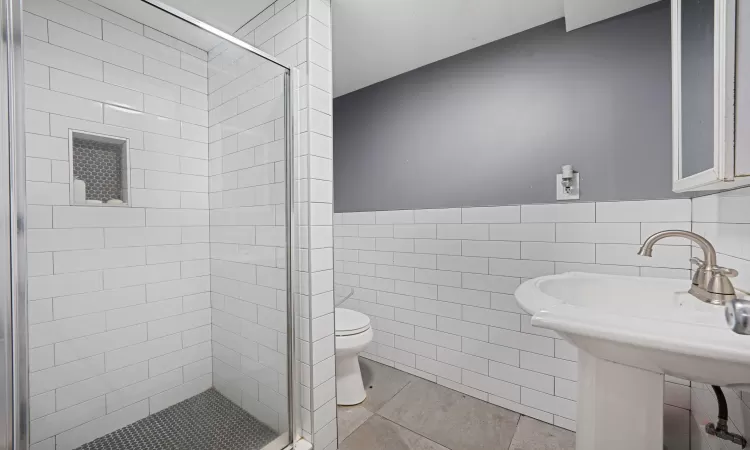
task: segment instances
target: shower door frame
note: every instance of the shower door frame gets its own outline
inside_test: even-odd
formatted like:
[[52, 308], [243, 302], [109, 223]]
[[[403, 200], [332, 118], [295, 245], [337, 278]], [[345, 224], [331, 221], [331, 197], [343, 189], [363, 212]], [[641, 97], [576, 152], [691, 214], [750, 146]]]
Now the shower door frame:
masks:
[[[0, 0], [0, 32], [2, 41], [0, 55], [7, 69], [0, 77], [0, 109], [3, 113], [0, 125], [0, 223], [0, 236], [6, 236], [4, 240], [0, 239], [0, 450], [28, 450], [30, 446], [28, 326], [27, 304], [26, 221], [24, 92], [23, 23], [22, 0]], [[158, 0], [139, 0], [279, 66], [284, 69], [285, 171], [286, 280], [287, 310], [287, 377], [288, 439], [285, 449], [292, 449], [302, 438], [301, 415], [301, 376], [297, 345], [297, 318], [301, 309], [297, 302], [306, 298], [300, 291], [299, 239], [296, 230], [305, 220], [295, 214], [295, 160], [299, 136], [299, 73], [296, 67], [289, 65], [243, 41]]]
[[0, 7], [2, 49], [0, 53], [7, 70], [1, 75], [3, 85], [0, 89], [2, 116], [2, 142], [0, 148], [0, 231], [0, 267], [0, 388], [3, 392], [0, 407], [0, 450], [11, 449], [28, 450], [30, 435], [29, 398], [28, 381], [29, 377], [27, 299], [25, 154], [24, 96], [22, 38], [22, 0], [2, 0]]

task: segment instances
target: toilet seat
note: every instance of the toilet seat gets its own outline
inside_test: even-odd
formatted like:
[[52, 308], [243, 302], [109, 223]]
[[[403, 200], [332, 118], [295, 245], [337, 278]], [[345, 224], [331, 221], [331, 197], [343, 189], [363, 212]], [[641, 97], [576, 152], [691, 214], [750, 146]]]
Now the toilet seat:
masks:
[[370, 318], [366, 315], [357, 311], [343, 308], [335, 308], [335, 336], [350, 336], [363, 333], [370, 329]]

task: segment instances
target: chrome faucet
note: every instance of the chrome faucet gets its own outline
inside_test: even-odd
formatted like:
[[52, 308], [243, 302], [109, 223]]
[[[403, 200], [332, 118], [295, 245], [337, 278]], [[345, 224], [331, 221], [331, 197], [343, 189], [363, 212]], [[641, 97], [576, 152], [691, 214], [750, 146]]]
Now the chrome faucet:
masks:
[[736, 292], [729, 278], [737, 276], [738, 272], [733, 269], [721, 267], [716, 264], [716, 252], [712, 244], [705, 238], [692, 232], [679, 230], [666, 230], [655, 233], [646, 240], [637, 254], [651, 258], [654, 245], [662, 239], [669, 237], [680, 237], [690, 240], [699, 246], [703, 252], [703, 259], [693, 258], [689, 261], [699, 267], [695, 271], [689, 293], [702, 301], [716, 305], [723, 305], [736, 299]]

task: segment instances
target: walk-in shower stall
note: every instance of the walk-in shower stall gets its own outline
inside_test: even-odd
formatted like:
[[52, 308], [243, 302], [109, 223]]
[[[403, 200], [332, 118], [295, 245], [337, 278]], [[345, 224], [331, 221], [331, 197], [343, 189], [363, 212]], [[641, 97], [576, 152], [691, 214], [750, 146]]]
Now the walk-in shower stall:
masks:
[[307, 347], [297, 341], [298, 315], [309, 298], [299, 293], [305, 277], [298, 260], [305, 254], [298, 244], [307, 209], [298, 204], [297, 159], [297, 69], [252, 46], [252, 34], [243, 41], [154, 0], [2, 0], [3, 62], [0, 178], [1, 240], [0, 249], [0, 323], [3, 341], [0, 378], [0, 449], [284, 449], [302, 436], [301, 405], [310, 403], [299, 384], [309, 366], [302, 363]]

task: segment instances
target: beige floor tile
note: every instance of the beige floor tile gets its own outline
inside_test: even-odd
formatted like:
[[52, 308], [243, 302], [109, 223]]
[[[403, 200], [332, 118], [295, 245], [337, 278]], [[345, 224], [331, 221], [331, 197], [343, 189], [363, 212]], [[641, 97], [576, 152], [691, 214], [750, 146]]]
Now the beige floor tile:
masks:
[[515, 435], [511, 444], [509, 450], [575, 450], [575, 433], [525, 416], [520, 419]]
[[375, 414], [340, 444], [339, 450], [449, 450], [444, 447]]
[[345, 439], [354, 431], [372, 416], [373, 413], [369, 411], [360, 405], [354, 406], [339, 406], [337, 411], [338, 427], [338, 433], [339, 441], [343, 441]]
[[378, 413], [388, 419], [452, 450], [488, 450], [507, 449], [511, 442], [519, 419], [519, 414], [429, 382], [421, 380], [414, 380], [383, 407]]

